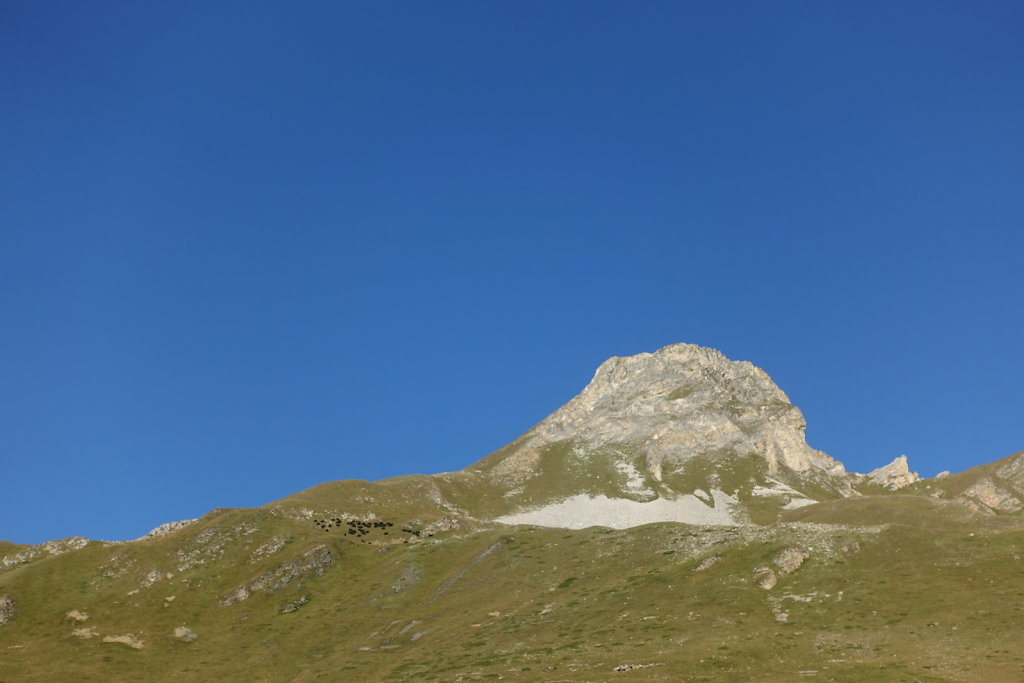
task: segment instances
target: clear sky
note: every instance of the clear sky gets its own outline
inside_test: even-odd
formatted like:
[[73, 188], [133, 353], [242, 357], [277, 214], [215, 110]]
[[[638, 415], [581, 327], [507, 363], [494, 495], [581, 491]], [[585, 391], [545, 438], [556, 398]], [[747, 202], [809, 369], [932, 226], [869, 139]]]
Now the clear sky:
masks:
[[516, 437], [580, 391], [601, 361], [683, 341], [709, 346], [765, 368], [807, 416], [809, 442], [862, 472], [904, 453], [922, 475], [962, 469], [1024, 450], [1024, 4], [1017, 2], [573, 2], [102, 2], [6, 0], [0, 14], [0, 539], [31, 543], [76, 534], [119, 541], [216, 507], [260, 505], [324, 481], [458, 470]]

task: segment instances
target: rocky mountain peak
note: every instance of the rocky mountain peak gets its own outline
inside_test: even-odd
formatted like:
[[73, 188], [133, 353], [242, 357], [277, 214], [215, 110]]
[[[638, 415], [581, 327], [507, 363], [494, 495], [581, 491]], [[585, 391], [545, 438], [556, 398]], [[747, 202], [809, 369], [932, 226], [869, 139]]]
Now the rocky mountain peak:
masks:
[[763, 370], [745, 361], [732, 361], [716, 350], [689, 344], [675, 344], [651, 353], [611, 358], [600, 366], [590, 384], [577, 396], [530, 432], [531, 439], [547, 442], [571, 440], [592, 446], [627, 443], [640, 445], [654, 478], [659, 478], [666, 464], [685, 461], [695, 456], [759, 453], [764, 457], [770, 473], [785, 468], [799, 473], [814, 468], [841, 475], [842, 465], [806, 444], [804, 433], [806, 424], [802, 414]]
[[[806, 444], [804, 416], [764, 371], [748, 362], [730, 360], [719, 351], [690, 344], [674, 344], [650, 353], [611, 358], [600, 365], [590, 383], [575, 397], [517, 440], [472, 468], [488, 475], [515, 509], [559, 504], [560, 524], [602, 523], [613, 526], [669, 519], [680, 521], [698, 517], [709, 523], [723, 523], [736, 518], [725, 510], [742, 506], [736, 496], [773, 495], [810, 502], [801, 490], [841, 496], [852, 495], [851, 480], [841, 463]], [[600, 511], [590, 504], [600, 496]], [[527, 520], [515, 515], [501, 519]]]

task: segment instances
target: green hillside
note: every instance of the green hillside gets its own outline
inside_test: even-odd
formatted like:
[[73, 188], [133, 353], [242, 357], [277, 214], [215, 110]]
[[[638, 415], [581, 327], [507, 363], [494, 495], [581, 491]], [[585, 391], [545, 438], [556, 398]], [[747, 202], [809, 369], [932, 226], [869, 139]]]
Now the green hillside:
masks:
[[805, 442], [803, 416], [764, 372], [709, 349], [683, 344], [605, 363], [582, 393], [515, 441], [458, 473], [325, 483], [256, 509], [218, 509], [194, 521], [166, 525], [136, 542], [108, 543], [72, 538], [29, 547], [0, 542], [0, 682], [43, 681], [643, 681], [1024, 681], [1024, 655], [1017, 646], [1024, 602], [1024, 452], [959, 474], [920, 481], [903, 456], [867, 475], [855, 474]]
[[[72, 680], [516, 680], [904, 680], [935, 681], [1020, 680], [1024, 675], [1016, 627], [1024, 615], [1024, 530], [1018, 516], [987, 520], [960, 511], [941, 517], [928, 499], [903, 496], [822, 504], [784, 514], [798, 520], [766, 526], [702, 527], [670, 523], [616, 530], [593, 528], [578, 531], [463, 523], [444, 530], [436, 510], [420, 511], [394, 491], [421, 484], [413, 479], [380, 485], [348, 482], [320, 487], [259, 510], [217, 510], [191, 526], [159, 538], [123, 544], [91, 543], [82, 549], [42, 558], [0, 573], [0, 594], [12, 597], [16, 612], [0, 630], [0, 681]], [[331, 490], [343, 496], [373, 491], [384, 503], [361, 519], [328, 519], [332, 509], [352, 506], [352, 498], [331, 499]], [[773, 562], [788, 548], [807, 551], [805, 562], [788, 574]], [[764, 566], [778, 577], [770, 591], [759, 586]], [[292, 504], [310, 504], [308, 520], [296, 516]], [[174, 636], [181, 626], [197, 636], [192, 641]], [[616, 672], [618, 666], [652, 665]]]

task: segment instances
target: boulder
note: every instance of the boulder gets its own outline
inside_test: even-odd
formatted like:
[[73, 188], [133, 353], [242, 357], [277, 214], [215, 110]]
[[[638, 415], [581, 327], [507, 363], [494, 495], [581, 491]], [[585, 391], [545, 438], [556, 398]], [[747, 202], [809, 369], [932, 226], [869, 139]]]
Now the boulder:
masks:
[[774, 558], [773, 562], [778, 567], [781, 574], [788, 574], [797, 570], [810, 555], [810, 552], [803, 548], [799, 547], [787, 547]]
[[769, 590], [775, 586], [778, 580], [775, 572], [766, 566], [760, 566], [754, 569], [754, 578], [757, 583], [762, 589]]
[[198, 634], [197, 634], [189, 628], [184, 626], [180, 626], [175, 628], [173, 633], [175, 638], [184, 642], [192, 642], [198, 638]]

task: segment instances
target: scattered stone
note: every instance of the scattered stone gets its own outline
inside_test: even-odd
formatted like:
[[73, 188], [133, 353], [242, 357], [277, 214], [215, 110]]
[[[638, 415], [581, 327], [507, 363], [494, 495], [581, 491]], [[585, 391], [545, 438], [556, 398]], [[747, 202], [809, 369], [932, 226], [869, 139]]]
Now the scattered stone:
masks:
[[71, 620], [78, 622], [82, 622], [87, 621], [89, 617], [87, 613], [82, 612], [78, 610], [72, 610], [67, 612], [65, 616], [66, 619]]
[[165, 579], [165, 573], [158, 569], [153, 569], [146, 574], [141, 583], [141, 588], [147, 588], [159, 581]]
[[0, 561], [0, 568], [5, 569], [30, 562], [46, 555], [58, 555], [83, 548], [88, 545], [89, 540], [83, 537], [70, 537], [65, 539], [50, 541], [31, 547], [14, 554], [3, 557]]
[[228, 528], [214, 526], [204, 529], [192, 538], [188, 539], [185, 546], [177, 550], [175, 554], [175, 568], [179, 573], [223, 558], [232, 544], [240, 538], [254, 533], [260, 529], [258, 525], [251, 521]]
[[810, 555], [809, 551], [803, 548], [797, 547], [789, 547], [780, 552], [773, 561], [783, 575], [791, 573], [797, 570]]
[[81, 549], [88, 545], [90, 541], [83, 537], [74, 536], [68, 538], [46, 542], [36, 547], [51, 555], [59, 555], [64, 553]]
[[623, 672], [640, 669], [648, 668], [661, 665], [660, 663], [643, 663], [641, 664], [625, 664], [619, 665], [613, 668], [613, 671], [619, 672]]
[[163, 607], [168, 607], [176, 598], [177, 597], [172, 595], [172, 596], [165, 597]]
[[781, 607], [782, 598], [769, 598], [773, 615], [776, 621], [780, 623], [787, 623], [788, 619], [788, 612], [782, 610]]
[[239, 587], [229, 595], [218, 602], [219, 606], [229, 606], [247, 599], [254, 592], [266, 590], [275, 591], [282, 589], [300, 576], [307, 574], [322, 575], [326, 566], [334, 560], [330, 550], [324, 545], [317, 545], [295, 560], [283, 564], [275, 569], [263, 574], [244, 585]]
[[1020, 479], [1024, 474], [1024, 452], [1010, 459], [996, 470], [996, 475], [1004, 479], [1015, 480]]
[[445, 516], [426, 525], [420, 532], [424, 534], [432, 534], [452, 530], [461, 527], [461, 521], [457, 518], [453, 516]]
[[755, 580], [760, 587], [766, 590], [769, 590], [775, 586], [778, 580], [775, 572], [766, 566], [760, 566], [754, 569], [754, 576]]
[[240, 586], [228, 596], [218, 602], [218, 606], [229, 606], [248, 599], [252, 594], [248, 586]]
[[173, 634], [175, 638], [184, 642], [191, 642], [195, 640], [199, 637], [194, 631], [184, 626], [175, 627]]
[[310, 601], [309, 595], [301, 595], [298, 599], [291, 602], [281, 609], [280, 613], [283, 614], [295, 612]]
[[98, 636], [99, 634], [94, 627], [83, 627], [72, 630], [71, 635], [83, 639], [87, 639]]
[[0, 596], [0, 626], [7, 624], [14, 615], [16, 605], [13, 599], [6, 595]]
[[418, 567], [409, 566], [405, 567], [391, 588], [394, 593], [402, 592], [422, 579], [423, 573]]
[[5, 569], [30, 562], [40, 556], [40, 551], [35, 548], [29, 548], [20, 552], [3, 557], [0, 561], [0, 569]]
[[134, 649], [142, 649], [144, 646], [144, 642], [131, 634], [126, 634], [122, 635], [112, 635], [103, 637], [102, 642], [107, 643], [116, 643], [123, 644]]
[[120, 552], [115, 555], [103, 565], [103, 577], [110, 579], [116, 579], [124, 577], [134, 569], [137, 563], [135, 558], [129, 552]]
[[860, 548], [859, 542], [855, 539], [851, 539], [842, 545], [841, 549], [844, 554], [850, 555], [859, 552]]
[[717, 555], [714, 555], [706, 558], [697, 565], [693, 570], [695, 572], [703, 571], [710, 568], [716, 564], [717, 564], [721, 557]]
[[286, 537], [282, 536], [275, 536], [268, 541], [257, 548], [251, 555], [251, 562], [256, 562], [280, 551], [286, 545], [287, 541]]

